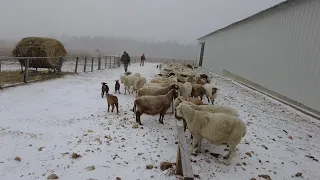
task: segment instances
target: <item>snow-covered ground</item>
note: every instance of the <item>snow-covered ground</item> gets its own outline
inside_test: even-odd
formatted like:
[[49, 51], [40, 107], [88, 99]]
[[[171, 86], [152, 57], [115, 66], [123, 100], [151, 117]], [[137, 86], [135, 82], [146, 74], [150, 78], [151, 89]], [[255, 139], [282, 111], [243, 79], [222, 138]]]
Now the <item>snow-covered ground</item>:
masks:
[[[117, 94], [120, 104], [120, 114], [108, 113], [106, 99], [100, 96], [101, 81], [108, 82], [112, 94], [114, 90], [114, 82], [123, 72], [123, 67], [115, 69], [108, 69], [91, 73], [84, 73], [63, 78], [7, 89], [0, 91], [0, 179], [6, 180], [21, 179], [44, 179], [53, 173], [66, 180], [79, 179], [115, 179], [119, 177], [123, 180], [138, 179], [142, 180], [151, 179], [176, 179], [171, 170], [161, 171], [159, 167], [162, 161], [174, 162], [176, 157], [177, 142], [175, 120], [171, 113], [164, 116], [164, 125], [158, 124], [158, 116], [153, 116], [142, 115], [141, 120], [144, 125], [136, 129], [131, 126], [135, 121], [134, 114], [130, 110], [133, 104], [134, 95], [123, 95], [123, 86], [121, 86], [122, 94]], [[239, 110], [240, 116], [248, 126], [247, 134], [238, 146], [238, 150], [229, 167], [221, 164], [222, 156], [216, 157], [216, 153], [225, 155], [226, 146], [215, 146], [206, 142], [202, 143], [202, 153], [197, 156], [191, 156], [193, 171], [203, 179], [229, 180], [249, 179], [253, 178], [260, 179], [259, 175], [268, 175], [273, 179], [292, 179], [299, 171], [303, 175], [295, 179], [320, 180], [320, 163], [320, 140], [318, 132], [320, 132], [320, 122], [302, 114], [289, 107], [237, 84], [219, 77], [215, 77], [213, 82], [220, 90], [216, 103], [233, 107]], [[129, 71], [138, 72], [149, 80], [157, 71], [156, 64], [146, 63], [144, 68], [136, 64], [129, 66]], [[82, 155], [77, 159], [71, 159], [72, 152]], [[146, 169], [146, 165], [154, 165], [153, 170]], [[95, 170], [87, 171], [88, 166], [94, 166]], [[190, 134], [186, 132], [188, 144], [190, 141]], [[15, 161], [16, 156], [20, 157], [22, 161]]]

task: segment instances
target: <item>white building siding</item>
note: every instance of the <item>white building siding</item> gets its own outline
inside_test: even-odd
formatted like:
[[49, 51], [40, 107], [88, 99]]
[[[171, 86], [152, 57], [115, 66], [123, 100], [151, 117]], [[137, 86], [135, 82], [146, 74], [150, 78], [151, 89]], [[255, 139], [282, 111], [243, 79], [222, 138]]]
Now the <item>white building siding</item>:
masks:
[[320, 111], [320, 12], [320, 0], [305, 0], [303, 1], [294, 1], [290, 3], [271, 10], [250, 20], [237, 24], [204, 38], [205, 44], [203, 67], [218, 73], [223, 69], [249, 80], [311, 108]]

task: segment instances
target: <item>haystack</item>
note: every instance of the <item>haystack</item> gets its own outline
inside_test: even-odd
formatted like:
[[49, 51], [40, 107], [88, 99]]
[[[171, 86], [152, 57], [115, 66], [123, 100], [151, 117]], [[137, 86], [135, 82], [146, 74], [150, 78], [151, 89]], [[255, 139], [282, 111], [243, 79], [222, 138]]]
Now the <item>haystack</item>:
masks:
[[[51, 38], [37, 37], [27, 37], [25, 38], [24, 38], [20, 41], [18, 43], [12, 52], [12, 55], [16, 57], [57, 57], [55, 58], [33, 59], [29, 59], [29, 67], [36, 68], [45, 68], [57, 70], [59, 69], [60, 60], [59, 56], [64, 56], [66, 55], [66, 51], [63, 45], [60, 41]], [[25, 66], [26, 62], [25, 59], [19, 59], [21, 66]]]

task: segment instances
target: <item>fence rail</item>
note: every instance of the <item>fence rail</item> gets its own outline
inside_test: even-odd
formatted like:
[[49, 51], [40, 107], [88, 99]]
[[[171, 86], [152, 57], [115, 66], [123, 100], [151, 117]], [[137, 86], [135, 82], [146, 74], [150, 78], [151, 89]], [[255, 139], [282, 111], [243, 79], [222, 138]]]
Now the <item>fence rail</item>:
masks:
[[[117, 68], [121, 66], [120, 57], [118, 56], [81, 56], [50, 57], [8, 57], [0, 56], [0, 88], [14, 86], [22, 83], [26, 83], [41, 80], [41, 73], [44, 74], [46, 69], [50, 71], [47, 72], [51, 75], [51, 71], [58, 74], [61, 73], [71, 73], [92, 72], [96, 70], [101, 70], [106, 69]], [[188, 63], [194, 65], [196, 61], [157, 58], [149, 57], [146, 62], [156, 63], [165, 62], [173, 62]], [[55, 67], [51, 66], [47, 63], [45, 63], [45, 68], [36, 67], [36, 61], [41, 61], [43, 65], [43, 62], [51, 60], [56, 59]], [[15, 72], [14, 78], [18, 78], [17, 82], [9, 82], [7, 79], [8, 72]], [[131, 56], [131, 63], [140, 62], [140, 57], [136, 56]], [[17, 72], [20, 71], [20, 74]]]

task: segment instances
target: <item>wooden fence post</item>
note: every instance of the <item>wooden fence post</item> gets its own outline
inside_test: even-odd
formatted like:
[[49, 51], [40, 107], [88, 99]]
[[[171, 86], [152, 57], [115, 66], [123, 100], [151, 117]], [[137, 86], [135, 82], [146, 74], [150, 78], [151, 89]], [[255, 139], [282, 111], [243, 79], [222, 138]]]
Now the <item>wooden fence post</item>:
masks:
[[76, 57], [76, 64], [75, 69], [75, 73], [77, 73], [78, 64], [79, 58], [80, 57]]
[[1, 62], [2, 62], [0, 58], [0, 89], [2, 89], [1, 85], [2, 83], [1, 79], [2, 81], [2, 79], [1, 75], [2, 77], [1, 70]]
[[107, 56], [105, 56], [105, 70], [107, 67]]
[[85, 73], [86, 71], [87, 59], [87, 57], [85, 57], [84, 70]]
[[59, 65], [58, 72], [61, 72], [62, 68], [63, 57], [61, 55], [59, 58]]
[[24, 60], [26, 61], [25, 65], [24, 78], [24, 82], [27, 83], [28, 77], [29, 61], [29, 59]]
[[93, 69], [94, 57], [92, 57], [91, 70], [92, 73], [93, 71]]
[[116, 60], [116, 57], [114, 57], [114, 68], [116, 68], [115, 64]]
[[99, 55], [98, 60], [98, 70], [101, 70], [101, 59]]
[[111, 55], [109, 58], [109, 70], [111, 67]]

